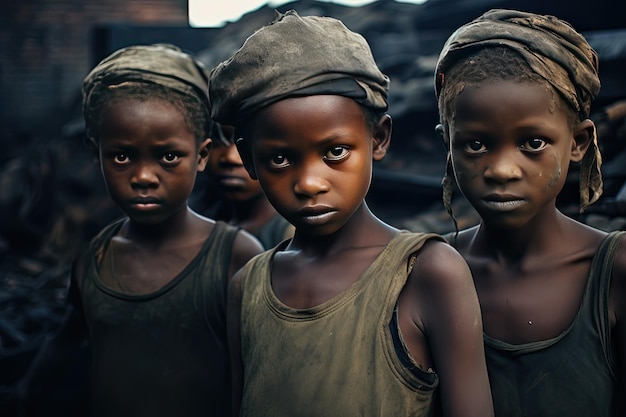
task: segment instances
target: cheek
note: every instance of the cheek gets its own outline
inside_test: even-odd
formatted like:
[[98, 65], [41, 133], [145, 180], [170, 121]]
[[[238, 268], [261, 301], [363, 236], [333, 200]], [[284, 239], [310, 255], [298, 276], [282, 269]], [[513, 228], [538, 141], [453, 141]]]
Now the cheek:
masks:
[[465, 161], [462, 159], [458, 160], [453, 157], [452, 162], [452, 168], [454, 177], [459, 185], [461, 185], [466, 182], [468, 182], [479, 175], [479, 168], [477, 164], [478, 163]]
[[[561, 161], [556, 153], [551, 153], [550, 158], [554, 167], [548, 178], [548, 181], [545, 188], [549, 189], [554, 188], [560, 186], [562, 179], [567, 172], [567, 170], [563, 170]], [[543, 172], [539, 172], [539, 176], [543, 176]]]

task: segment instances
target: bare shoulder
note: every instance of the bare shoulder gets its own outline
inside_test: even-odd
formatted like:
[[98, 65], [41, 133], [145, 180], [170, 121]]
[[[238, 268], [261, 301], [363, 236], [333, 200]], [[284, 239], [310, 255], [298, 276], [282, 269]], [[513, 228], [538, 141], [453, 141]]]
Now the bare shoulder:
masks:
[[424, 329], [437, 329], [436, 332], [448, 326], [453, 322], [466, 321], [472, 326], [480, 321], [480, 311], [476, 291], [469, 266], [460, 254], [451, 246], [444, 242], [431, 239], [419, 251], [402, 295], [409, 298], [414, 321], [422, 324]]
[[425, 286], [444, 289], [446, 286], [467, 285], [468, 278], [471, 283], [471, 274], [468, 266], [466, 262], [456, 249], [445, 242], [434, 239], [429, 239], [424, 245], [415, 258], [415, 263], [410, 275], [410, 280], [421, 287]]
[[231, 257], [231, 262], [229, 270], [231, 277], [238, 270], [244, 266], [251, 258], [260, 253], [263, 252], [263, 248], [260, 242], [250, 233], [242, 229], [237, 232], [233, 245], [233, 249]]

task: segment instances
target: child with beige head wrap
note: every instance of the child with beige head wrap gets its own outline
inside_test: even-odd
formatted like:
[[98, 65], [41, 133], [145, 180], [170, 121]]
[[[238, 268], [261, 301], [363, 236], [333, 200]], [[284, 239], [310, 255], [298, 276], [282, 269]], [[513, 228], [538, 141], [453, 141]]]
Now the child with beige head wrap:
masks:
[[496, 416], [601, 416], [624, 415], [621, 399], [625, 398], [623, 364], [626, 360], [626, 325], [621, 306], [626, 304], [626, 246], [623, 232], [608, 233], [590, 228], [563, 214], [556, 208], [556, 200], [566, 180], [570, 163], [580, 163], [581, 210], [596, 201], [602, 193], [601, 162], [594, 123], [589, 119], [591, 105], [600, 88], [597, 54], [570, 24], [555, 17], [510, 10], [492, 10], [456, 30], [445, 43], [438, 60], [434, 81], [442, 124], [437, 127], [449, 149], [444, 188], [444, 203], [449, 212], [453, 176], [460, 190], [481, 216], [480, 224], [449, 238], [470, 265], [481, 304], [486, 354]]

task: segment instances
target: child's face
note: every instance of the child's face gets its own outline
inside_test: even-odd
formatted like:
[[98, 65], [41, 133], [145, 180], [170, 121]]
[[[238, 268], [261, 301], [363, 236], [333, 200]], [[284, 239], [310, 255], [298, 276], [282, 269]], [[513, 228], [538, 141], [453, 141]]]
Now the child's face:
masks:
[[565, 183], [570, 161], [582, 158], [577, 147], [572, 126], [568, 118], [569, 110], [554, 92], [541, 85], [529, 82], [490, 81], [477, 86], [467, 87], [458, 97], [456, 103], [456, 117], [454, 121], [447, 121], [453, 166], [457, 182], [461, 191], [486, 223], [506, 228], [522, 227], [543, 209], [554, 209], [556, 198]]
[[335, 232], [344, 226], [361, 206], [370, 184], [372, 172], [372, 161], [383, 158], [388, 145], [392, 122], [387, 116], [381, 119], [380, 126], [373, 129], [367, 124], [363, 110], [352, 99], [333, 95], [320, 95], [285, 99], [267, 107], [256, 116], [251, 139], [237, 143], [243, 153], [247, 168], [257, 177], [269, 200], [280, 213], [301, 232], [317, 235], [327, 235]]
[[207, 147], [211, 140], [205, 140], [198, 148], [194, 135], [187, 126], [181, 113], [176, 107], [164, 100], [158, 99], [146, 100], [127, 99], [116, 100], [105, 108], [101, 115], [99, 142], [99, 156], [102, 172], [109, 192], [113, 200], [132, 220], [140, 223], [155, 224], [163, 221], [186, 208], [188, 197], [192, 190], [196, 177], [196, 173], [204, 169], [208, 156]]
[[209, 157], [207, 169], [216, 187], [219, 187], [219, 194], [226, 200], [236, 202], [245, 202], [263, 195], [262, 188], [258, 181], [251, 178], [245, 168], [235, 145], [226, 146], [219, 141], [214, 141]]

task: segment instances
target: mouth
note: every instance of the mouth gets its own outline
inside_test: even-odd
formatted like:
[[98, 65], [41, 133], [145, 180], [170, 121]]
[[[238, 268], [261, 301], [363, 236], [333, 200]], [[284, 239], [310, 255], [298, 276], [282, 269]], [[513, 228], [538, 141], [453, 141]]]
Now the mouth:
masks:
[[246, 179], [238, 176], [222, 176], [217, 178], [218, 183], [224, 187], [240, 187], [245, 185], [246, 183]]
[[313, 206], [311, 207], [307, 207], [302, 209], [297, 212], [299, 219], [312, 226], [319, 225], [326, 223], [333, 215], [337, 211], [327, 206]]
[[152, 197], [137, 197], [130, 200], [130, 206], [136, 209], [141, 210], [150, 210], [158, 207], [161, 205], [161, 201], [159, 199]]
[[526, 204], [526, 200], [521, 197], [516, 196], [512, 195], [498, 194], [491, 194], [483, 198], [485, 206], [493, 210], [500, 211], [511, 211], [516, 209], [525, 204]]

